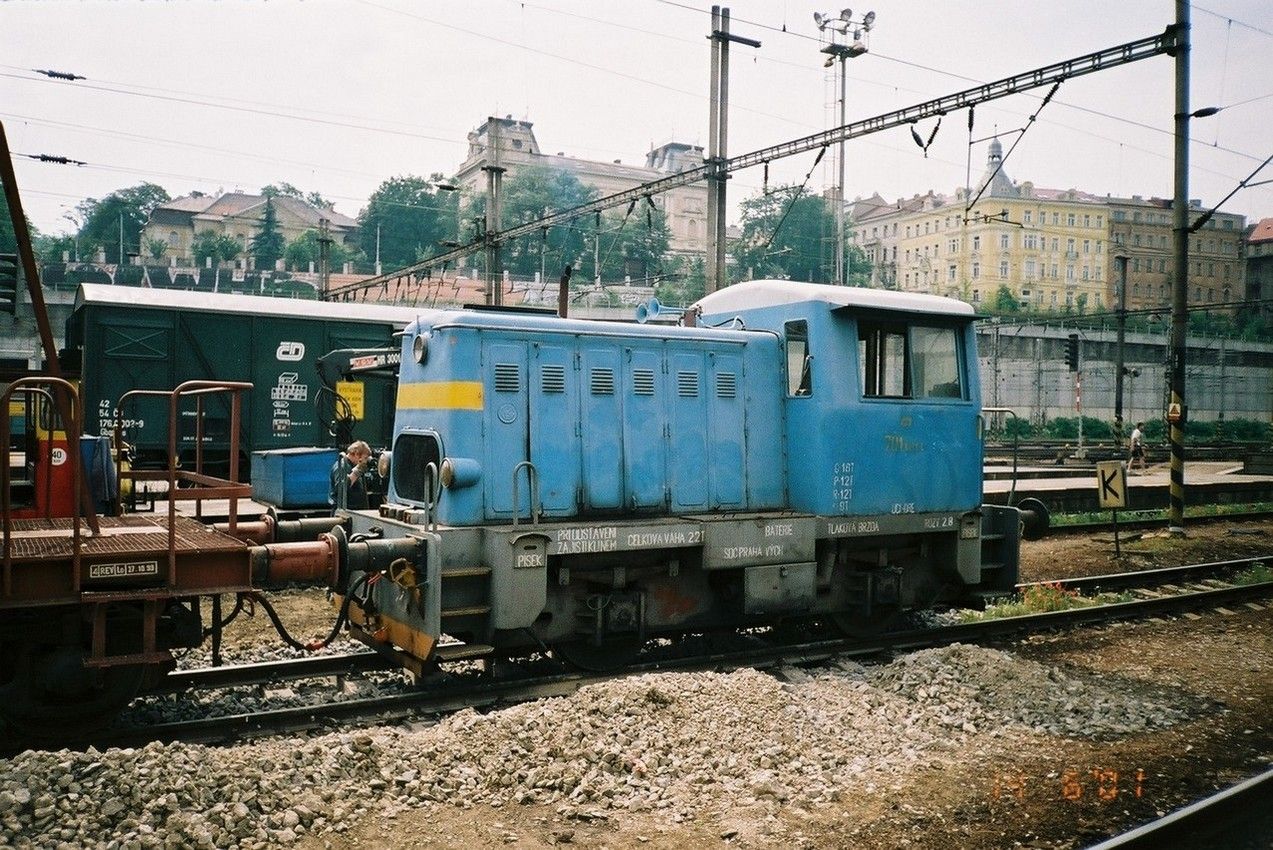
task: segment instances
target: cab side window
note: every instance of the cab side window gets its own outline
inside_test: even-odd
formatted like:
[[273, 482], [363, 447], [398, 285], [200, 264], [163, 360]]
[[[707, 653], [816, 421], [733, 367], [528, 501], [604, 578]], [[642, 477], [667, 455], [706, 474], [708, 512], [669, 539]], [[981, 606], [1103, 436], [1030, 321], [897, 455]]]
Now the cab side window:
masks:
[[961, 378], [958, 339], [955, 329], [923, 326], [914, 326], [911, 330], [916, 391], [916, 397], [963, 399], [964, 393]]
[[789, 397], [811, 397], [813, 389], [811, 369], [812, 357], [809, 353], [807, 320], [785, 322], [784, 329], [786, 344], [786, 358], [788, 393]]
[[912, 393], [906, 327], [901, 325], [867, 322], [859, 322], [859, 374], [863, 397], [910, 398]]

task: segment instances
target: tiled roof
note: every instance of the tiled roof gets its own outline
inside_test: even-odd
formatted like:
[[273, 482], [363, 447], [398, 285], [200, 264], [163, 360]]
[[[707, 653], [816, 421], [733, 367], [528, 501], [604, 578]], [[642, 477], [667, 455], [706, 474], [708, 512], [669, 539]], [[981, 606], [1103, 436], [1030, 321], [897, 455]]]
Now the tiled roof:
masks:
[[1265, 218], [1256, 223], [1248, 239], [1248, 242], [1257, 242], [1273, 240], [1273, 218]]

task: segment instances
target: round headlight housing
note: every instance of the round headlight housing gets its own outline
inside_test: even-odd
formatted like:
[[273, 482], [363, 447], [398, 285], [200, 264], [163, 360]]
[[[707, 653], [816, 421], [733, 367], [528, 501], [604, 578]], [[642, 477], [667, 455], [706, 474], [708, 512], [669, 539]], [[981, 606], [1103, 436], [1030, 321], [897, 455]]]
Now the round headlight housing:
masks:
[[424, 335], [419, 334], [415, 336], [412, 345], [412, 352], [415, 363], [423, 365], [427, 359], [428, 342]]
[[386, 449], [380, 453], [377, 463], [377, 473], [380, 478], [386, 480], [389, 478], [392, 458], [392, 452]]
[[454, 463], [448, 458], [444, 458], [441, 464], [440, 473], [440, 482], [443, 487], [450, 487], [454, 481], [455, 475]]

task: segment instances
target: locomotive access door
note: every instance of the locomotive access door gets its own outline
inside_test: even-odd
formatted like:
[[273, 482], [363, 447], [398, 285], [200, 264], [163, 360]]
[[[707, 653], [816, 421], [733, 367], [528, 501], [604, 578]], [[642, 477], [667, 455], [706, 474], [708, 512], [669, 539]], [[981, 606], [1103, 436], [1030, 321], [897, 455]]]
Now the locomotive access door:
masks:
[[627, 485], [626, 505], [634, 509], [663, 508], [668, 494], [665, 489], [667, 454], [667, 439], [665, 411], [666, 379], [662, 347], [654, 348], [625, 348], [623, 431], [625, 474]]
[[584, 346], [581, 351], [582, 359], [581, 398], [580, 402], [583, 457], [584, 508], [591, 510], [614, 510], [623, 506], [624, 447], [621, 440], [622, 428], [622, 404], [617, 392], [620, 352], [611, 346]]
[[[527, 375], [527, 344], [502, 342], [486, 345], [483, 349], [484, 383], [488, 394], [484, 411], [488, 474], [483, 475], [488, 514], [506, 518], [513, 516], [513, 473], [518, 464], [527, 459], [528, 429], [526, 379]], [[531, 509], [526, 471], [518, 471], [516, 484], [519, 514], [529, 518]]]
[[741, 355], [733, 352], [713, 352], [708, 355], [712, 385], [709, 389], [707, 422], [710, 429], [707, 466], [711, 471], [711, 509], [739, 508], [743, 505], [744, 467], [745, 412], [742, 398], [743, 383], [742, 379], [743, 363]]
[[543, 510], [549, 515], [570, 515], [575, 512], [580, 473], [580, 436], [577, 425], [578, 384], [573, 366], [572, 351], [560, 345], [533, 343], [532, 378], [529, 393], [530, 414], [529, 418], [530, 458], [537, 468]]
[[708, 476], [704, 474], [703, 459], [707, 457], [707, 407], [703, 352], [673, 352], [669, 358], [673, 387], [668, 401], [671, 456], [668, 471], [672, 494], [672, 508], [674, 512], [704, 510], [707, 506]]

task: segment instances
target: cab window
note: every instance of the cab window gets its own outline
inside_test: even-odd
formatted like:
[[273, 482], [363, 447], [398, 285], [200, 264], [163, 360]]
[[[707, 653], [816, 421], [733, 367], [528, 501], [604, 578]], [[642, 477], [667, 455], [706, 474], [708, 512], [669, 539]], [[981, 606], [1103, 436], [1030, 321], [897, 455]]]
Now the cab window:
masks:
[[784, 328], [786, 341], [786, 357], [788, 388], [788, 395], [792, 397], [807, 397], [812, 395], [812, 375], [811, 371], [812, 359], [809, 353], [807, 320], [785, 322]]
[[964, 388], [961, 377], [958, 332], [956, 328], [876, 322], [859, 322], [859, 375], [863, 398], [964, 398]]
[[859, 368], [862, 391], [865, 397], [909, 398], [911, 394], [906, 331], [905, 326], [874, 323], [860, 323], [859, 328]]

